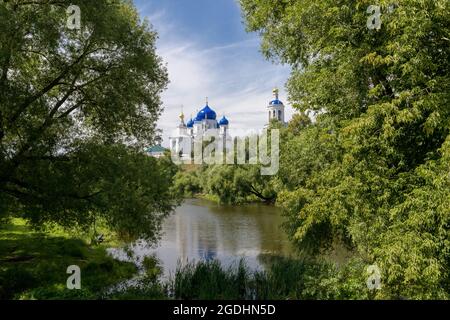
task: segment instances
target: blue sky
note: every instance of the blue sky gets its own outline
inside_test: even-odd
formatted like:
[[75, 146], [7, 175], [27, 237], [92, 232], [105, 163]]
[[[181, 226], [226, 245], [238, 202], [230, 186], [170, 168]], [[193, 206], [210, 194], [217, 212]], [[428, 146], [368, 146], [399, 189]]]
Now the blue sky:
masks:
[[[221, 118], [224, 113], [230, 121], [230, 130], [233, 135], [242, 135], [248, 129], [260, 129], [267, 123], [266, 107], [272, 96], [271, 92], [274, 87], [280, 88], [282, 101], [288, 106], [284, 86], [290, 71], [287, 66], [277, 65], [265, 60], [259, 50], [260, 39], [257, 34], [249, 34], [245, 32], [238, 3], [234, 0], [133, 0], [143, 18], [146, 16], [160, 36], [157, 43], [158, 53], [168, 65], [170, 83], [167, 90], [163, 95], [164, 111], [157, 126], [163, 130], [164, 144], [167, 145], [167, 138], [179, 122], [178, 116], [182, 105], [186, 117], [195, 116], [197, 110], [205, 105], [205, 97], [209, 97], [209, 104]], [[289, 105], [286, 112], [288, 120], [293, 112]]]

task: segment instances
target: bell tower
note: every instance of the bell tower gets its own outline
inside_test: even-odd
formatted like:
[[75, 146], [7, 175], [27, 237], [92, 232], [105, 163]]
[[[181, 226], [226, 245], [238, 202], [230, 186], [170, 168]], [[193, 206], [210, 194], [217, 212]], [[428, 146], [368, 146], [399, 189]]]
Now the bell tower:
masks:
[[273, 91], [274, 99], [269, 103], [268, 108], [268, 115], [269, 123], [274, 119], [284, 124], [285, 122], [285, 107], [283, 103], [279, 99], [279, 91], [276, 87]]

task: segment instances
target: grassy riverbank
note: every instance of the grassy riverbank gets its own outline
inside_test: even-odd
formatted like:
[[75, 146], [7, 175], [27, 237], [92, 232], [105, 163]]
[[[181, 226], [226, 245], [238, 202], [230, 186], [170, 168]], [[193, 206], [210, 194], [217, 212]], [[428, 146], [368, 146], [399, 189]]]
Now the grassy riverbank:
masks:
[[[25, 221], [20, 219], [13, 219], [7, 224], [0, 227], [0, 299], [100, 299], [105, 289], [118, 282], [132, 277], [137, 271], [136, 267], [131, 263], [117, 261], [108, 256], [105, 248], [116, 241], [112, 239], [102, 245], [90, 245], [88, 238], [85, 234], [74, 235], [57, 228], [48, 229], [41, 232], [35, 231], [26, 225]], [[81, 290], [67, 290], [66, 285], [68, 275], [66, 271], [69, 265], [77, 265], [82, 269], [81, 280]]]
[[[161, 280], [162, 270], [154, 257], [146, 257], [143, 264], [145, 272], [141, 273], [133, 286], [106, 294], [106, 290], [123, 281], [131, 279], [139, 273], [134, 264], [115, 260], [106, 253], [106, 248], [118, 244], [113, 237], [107, 237], [107, 241], [101, 245], [91, 245], [86, 233], [72, 234], [57, 228], [39, 232], [32, 230], [22, 219], [13, 219], [0, 229], [0, 299], [189, 299], [343, 299], [368, 298], [368, 293], [365, 284], [364, 264], [358, 263], [348, 263], [344, 268], [337, 268], [335, 264], [297, 259], [262, 257], [265, 271], [253, 271], [245, 265], [245, 261], [237, 262], [233, 267], [224, 267], [216, 260], [179, 265], [173, 277], [167, 280]], [[78, 265], [81, 270], [81, 290], [67, 290], [66, 285], [68, 275], [66, 271], [69, 265]]]
[[224, 267], [218, 260], [204, 261], [180, 265], [171, 279], [163, 283], [157, 281], [150, 277], [143, 278], [138, 287], [130, 288], [115, 297], [121, 298], [142, 299], [152, 299], [159, 296], [168, 298], [186, 300], [298, 300], [311, 299], [315, 300], [326, 299], [365, 299], [374, 298], [367, 289], [363, 265], [355, 261], [342, 268], [337, 268], [334, 264], [308, 262], [286, 258], [274, 258], [264, 271], [253, 271], [242, 260], [229, 267]]

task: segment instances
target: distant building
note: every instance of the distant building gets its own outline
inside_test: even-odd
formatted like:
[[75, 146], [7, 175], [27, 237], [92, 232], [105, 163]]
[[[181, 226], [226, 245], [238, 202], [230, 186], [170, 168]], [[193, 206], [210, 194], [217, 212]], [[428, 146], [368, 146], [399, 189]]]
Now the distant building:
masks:
[[196, 139], [201, 138], [207, 135], [215, 134], [223, 140], [223, 144], [226, 148], [230, 148], [232, 144], [232, 139], [229, 133], [229, 120], [224, 115], [218, 122], [216, 112], [208, 106], [208, 101], [206, 101], [206, 106], [199, 111], [195, 118], [191, 118], [185, 125], [183, 112], [179, 115], [180, 122], [174, 135], [169, 138], [169, 146], [173, 154], [178, 154], [181, 159], [191, 159], [191, 153], [193, 150], [193, 144]]
[[[229, 121], [224, 115], [218, 122], [216, 112], [208, 105], [208, 101], [206, 101], [206, 106], [201, 109], [197, 114], [195, 118], [191, 118], [186, 124], [184, 121], [185, 117], [183, 111], [179, 116], [180, 121], [173, 135], [169, 139], [169, 147], [173, 155], [178, 155], [183, 160], [190, 160], [191, 158], [195, 139], [204, 137], [208, 134], [215, 133], [223, 142], [223, 146], [228, 150], [232, 150], [233, 140], [229, 132]], [[268, 117], [269, 123], [274, 120], [281, 122], [284, 125], [286, 125], [285, 118], [285, 107], [282, 101], [279, 100], [279, 89], [274, 89], [273, 91], [274, 99], [268, 103]]]
[[274, 88], [273, 93], [275, 99], [270, 102], [268, 106], [269, 123], [274, 119], [280, 122], [285, 125], [286, 125], [285, 118], [285, 107], [282, 101], [279, 100], [279, 90]]
[[166, 149], [159, 145], [155, 145], [147, 149], [146, 152], [151, 156], [157, 158], [163, 157], [167, 149]]

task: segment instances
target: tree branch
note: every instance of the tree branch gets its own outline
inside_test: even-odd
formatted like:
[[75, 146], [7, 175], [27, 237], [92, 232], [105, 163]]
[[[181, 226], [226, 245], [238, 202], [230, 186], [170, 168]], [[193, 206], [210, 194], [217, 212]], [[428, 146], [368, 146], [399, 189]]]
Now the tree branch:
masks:
[[60, 82], [71, 70], [75, 66], [80, 62], [89, 54], [88, 49], [91, 46], [88, 43], [83, 53], [75, 61], [62, 71], [59, 75], [40, 91], [37, 94], [33, 95], [27, 99], [19, 106], [18, 110], [14, 113], [9, 122], [14, 123], [22, 113], [26, 110], [28, 106], [47, 93], [52, 89], [61, 83]]
[[273, 202], [275, 198], [276, 197], [272, 197], [270, 198], [264, 196], [257, 190], [256, 189], [252, 184], [249, 184], [248, 187], [249, 187], [248, 191], [256, 196], [261, 199], [267, 202]]

